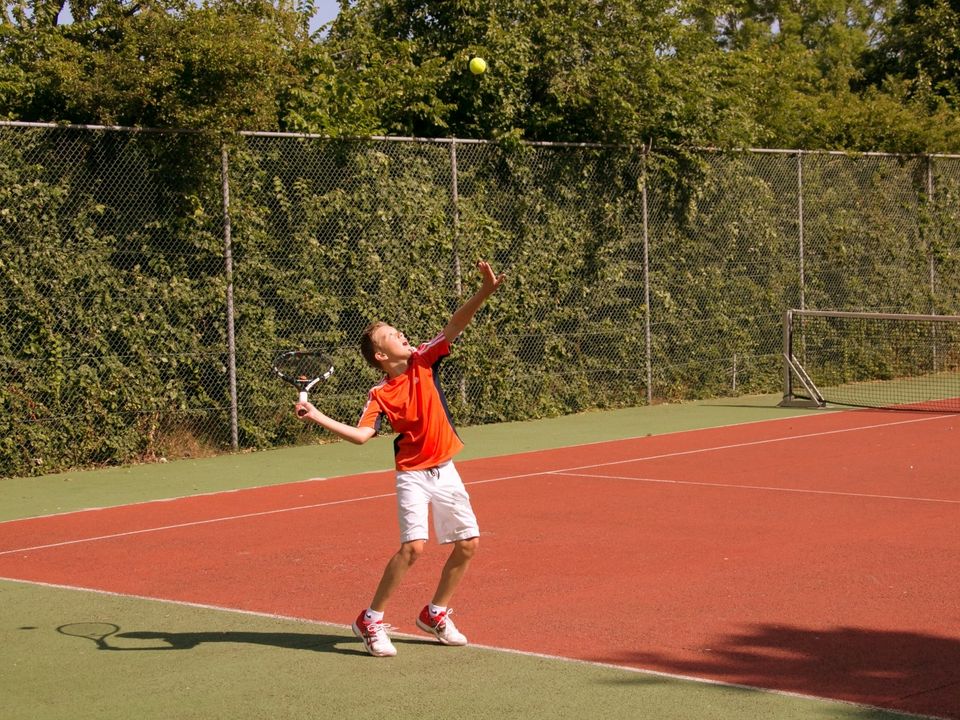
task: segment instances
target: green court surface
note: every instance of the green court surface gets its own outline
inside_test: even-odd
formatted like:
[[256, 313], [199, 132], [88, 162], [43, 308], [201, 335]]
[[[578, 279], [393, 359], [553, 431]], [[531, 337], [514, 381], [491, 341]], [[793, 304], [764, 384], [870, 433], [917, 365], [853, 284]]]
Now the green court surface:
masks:
[[[718, 719], [750, 718], [882, 720], [908, 716], [866, 707], [480, 647], [444, 648], [418, 638], [396, 638], [399, 657], [383, 661], [366, 655], [347, 627], [178, 603], [0, 580], [2, 670], [0, 674], [0, 718], [11, 720], [250, 718], [493, 718]], [[391, 438], [381, 438], [360, 448], [340, 443], [142, 466], [0, 481], [0, 516], [3, 520], [386, 469], [391, 463]], [[815, 411], [777, 408], [775, 395], [755, 398], [599, 412], [549, 420], [462, 429], [466, 459], [779, 418]], [[110, 634], [101, 640], [69, 633], [79, 623], [101, 625]], [[528, 623], [542, 622], [532, 607]], [[585, 622], [610, 621], [586, 617]]]
[[[633, 672], [479, 648], [444, 648], [419, 639], [395, 639], [400, 655], [389, 660], [368, 657], [347, 628], [144, 600], [0, 581], [3, 612], [2, 644], [5, 669], [0, 677], [0, 716], [8, 720], [98, 720], [306, 718], [515, 719], [595, 718], [616, 719], [773, 718], [804, 720], [889, 720], [897, 715], [853, 706], [673, 679]], [[75, 622], [113, 624], [120, 630], [100, 647], [93, 640], [62, 634], [57, 628]]]

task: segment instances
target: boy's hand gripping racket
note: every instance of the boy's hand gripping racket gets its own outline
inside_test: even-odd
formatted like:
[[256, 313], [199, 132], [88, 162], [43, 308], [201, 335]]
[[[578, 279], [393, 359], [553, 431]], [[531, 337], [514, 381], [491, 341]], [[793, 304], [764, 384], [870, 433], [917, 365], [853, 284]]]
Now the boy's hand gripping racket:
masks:
[[307, 402], [308, 394], [314, 387], [330, 378], [335, 370], [328, 356], [321, 351], [315, 350], [287, 351], [278, 355], [273, 364], [273, 371], [279, 378], [299, 388], [299, 402]]

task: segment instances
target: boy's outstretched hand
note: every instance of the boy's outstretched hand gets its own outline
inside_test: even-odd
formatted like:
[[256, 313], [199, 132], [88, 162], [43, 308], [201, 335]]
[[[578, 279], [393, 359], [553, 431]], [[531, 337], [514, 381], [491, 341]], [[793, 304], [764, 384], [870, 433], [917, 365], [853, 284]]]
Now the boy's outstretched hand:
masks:
[[483, 260], [479, 260], [476, 267], [481, 271], [482, 279], [482, 289], [488, 295], [492, 293], [504, 282], [505, 274], [496, 275], [488, 261]]
[[484, 260], [479, 260], [476, 265], [482, 276], [481, 286], [474, 295], [456, 310], [444, 329], [444, 335], [450, 343], [458, 336], [471, 321], [479, 308], [490, 295], [504, 282], [505, 274], [496, 275], [488, 262]]

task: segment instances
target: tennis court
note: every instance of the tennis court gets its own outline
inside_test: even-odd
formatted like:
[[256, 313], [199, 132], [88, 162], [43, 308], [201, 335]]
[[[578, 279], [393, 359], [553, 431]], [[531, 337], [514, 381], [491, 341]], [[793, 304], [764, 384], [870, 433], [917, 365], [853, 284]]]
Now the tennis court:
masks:
[[[482, 551], [455, 603], [459, 623], [475, 647], [467, 653], [507, 650], [503, 657], [586, 661], [584, 672], [615, 672], [610, 684], [679, 677], [855, 703], [829, 707], [821, 717], [889, 717], [873, 708], [960, 719], [960, 567], [960, 509], [958, 419], [954, 414], [858, 410], [797, 416], [459, 462], [483, 526]], [[373, 472], [0, 523], [0, 578], [180, 603], [332, 625], [344, 634], [331, 643], [349, 652], [353, 644], [345, 625], [368, 600], [390, 549], [396, 544], [391, 472]], [[368, 660], [381, 667], [431, 650], [449, 667], [452, 650], [416, 642], [413, 621], [446, 555], [434, 546], [410, 573], [391, 604], [387, 620], [410, 637], [396, 660]], [[195, 646], [199, 638], [124, 626], [104, 642], [127, 648]], [[624, 712], [625, 697], [609, 692]]]

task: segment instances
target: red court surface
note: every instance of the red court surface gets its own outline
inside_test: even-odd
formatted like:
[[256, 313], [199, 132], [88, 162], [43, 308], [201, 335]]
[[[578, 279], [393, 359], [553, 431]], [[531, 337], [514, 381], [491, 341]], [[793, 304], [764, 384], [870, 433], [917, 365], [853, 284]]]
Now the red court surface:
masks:
[[[481, 550], [455, 600], [456, 618], [472, 643], [837, 699], [948, 718], [960, 716], [960, 416], [853, 410], [458, 463], [482, 524]], [[348, 624], [368, 601], [397, 539], [391, 472], [384, 472], [0, 523], [0, 577]], [[432, 544], [391, 602], [386, 619], [401, 632], [415, 633], [414, 616], [430, 596], [447, 551]]]

